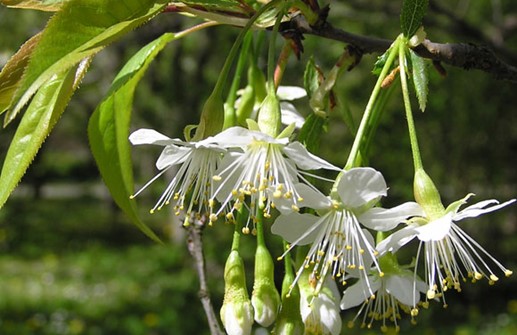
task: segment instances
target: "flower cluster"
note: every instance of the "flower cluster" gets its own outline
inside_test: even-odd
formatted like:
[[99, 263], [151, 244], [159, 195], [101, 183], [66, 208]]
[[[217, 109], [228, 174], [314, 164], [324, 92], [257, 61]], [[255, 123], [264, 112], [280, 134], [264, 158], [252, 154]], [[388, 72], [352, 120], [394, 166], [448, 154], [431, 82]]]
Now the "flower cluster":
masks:
[[[403, 313], [413, 318], [419, 314], [419, 306], [427, 306], [429, 300], [442, 299], [445, 305], [444, 292], [450, 289], [460, 290], [466, 278], [474, 282], [486, 277], [492, 285], [499, 279], [486, 259], [493, 263], [508, 277], [512, 273], [486, 251], [456, 224], [461, 220], [474, 217], [500, 209], [511, 204], [515, 199], [500, 204], [495, 200], [487, 200], [460, 210], [472, 194], [444, 208], [439, 205], [428, 206], [425, 201], [409, 202], [388, 209], [377, 206], [387, 194], [388, 187], [381, 173], [370, 167], [355, 168], [341, 171], [329, 196], [325, 196], [303, 176], [310, 170], [322, 169], [337, 170], [333, 165], [310, 153], [298, 142], [289, 142], [287, 137], [275, 138], [262, 132], [241, 127], [232, 127], [198, 142], [187, 142], [169, 138], [150, 129], [139, 129], [130, 136], [132, 144], [152, 144], [165, 146], [156, 164], [161, 172], [142, 188], [135, 196], [170, 168], [177, 167], [177, 172], [152, 210], [158, 209], [172, 201], [176, 213], [184, 212], [187, 221], [192, 213], [208, 216], [210, 224], [222, 216], [235, 224], [234, 212], [245, 209], [248, 214], [243, 231], [249, 231], [248, 224], [272, 217], [274, 210], [279, 212], [271, 228], [272, 233], [280, 236], [289, 243], [282, 259], [296, 247], [308, 245], [305, 258], [301, 260], [295, 277], [289, 287], [290, 291], [300, 287], [300, 313], [306, 329], [312, 329], [319, 334], [339, 334], [341, 322], [338, 311], [360, 306], [356, 318], [348, 324], [353, 325], [357, 318], [361, 319], [361, 325], [371, 327], [374, 321], [380, 321], [382, 330], [387, 330], [391, 322], [398, 331], [398, 323]], [[279, 302], [273, 303], [276, 290], [271, 286], [271, 297], [262, 295], [255, 321], [269, 326], [275, 320]], [[399, 266], [395, 253], [416, 237], [420, 240], [415, 263], [409, 266]], [[224, 307], [224, 322], [232, 329], [250, 328], [253, 320], [247, 315], [246, 325], [240, 325], [244, 319], [233, 322], [229, 307]], [[339, 295], [334, 283], [337, 278], [344, 289], [340, 304], [332, 300]], [[422, 253], [424, 262], [423, 281], [419, 276], [418, 267]], [[390, 234], [382, 233], [394, 231], [401, 223], [406, 226]], [[253, 307], [246, 305], [248, 315]], [[236, 287], [241, 294], [247, 290]], [[323, 308], [327, 317], [321, 318]], [[377, 232], [377, 243], [372, 232]], [[421, 301], [421, 293], [426, 301]]]

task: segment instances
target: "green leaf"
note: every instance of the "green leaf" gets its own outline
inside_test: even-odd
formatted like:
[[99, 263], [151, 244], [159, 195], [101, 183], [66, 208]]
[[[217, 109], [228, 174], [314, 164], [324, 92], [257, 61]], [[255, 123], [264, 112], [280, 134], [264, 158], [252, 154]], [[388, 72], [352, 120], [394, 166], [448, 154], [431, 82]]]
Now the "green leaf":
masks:
[[13, 138], [5, 159], [0, 176], [0, 206], [1, 208], [19, 182], [41, 146], [63, 112], [73, 92], [86, 72], [87, 65], [89, 64], [89, 58], [85, 60], [72, 69], [67, 70], [55, 76], [42, 86], [33, 99], [22, 119]]
[[147, 69], [150, 63], [163, 48], [171, 41], [179, 37], [171, 33], [167, 33], [144, 47], [129, 60], [113, 81], [110, 91], [96, 109], [90, 119], [88, 127], [88, 133], [91, 149], [101, 174], [115, 201], [138, 228], [155, 241], [160, 241], [153, 231], [140, 220], [135, 202], [130, 200], [129, 196], [133, 193], [133, 178], [129, 140], [128, 141], [132, 106], [135, 88]]
[[315, 63], [313, 57], [310, 57], [305, 68], [304, 75], [304, 88], [306, 89], [309, 100], [318, 89], [320, 84], [323, 80], [323, 76], [321, 73], [321, 71]]
[[19, 87], [21, 79], [29, 61], [29, 57], [30, 57], [42, 34], [38, 33], [23, 44], [14, 56], [12, 56], [0, 72], [0, 114], [6, 111], [9, 107], [13, 96], [17, 88]]
[[426, 13], [428, 5], [428, 0], [403, 0], [402, 10], [400, 18], [401, 26], [402, 31], [405, 37], [411, 38], [422, 24], [422, 20]]
[[423, 58], [419, 57], [416, 53], [409, 49], [410, 53], [410, 57], [412, 66], [412, 79], [419, 104], [421, 111], [425, 111], [427, 101], [428, 91], [428, 85], [427, 64]]
[[318, 152], [321, 136], [327, 129], [328, 118], [321, 116], [314, 113], [311, 113], [307, 118], [302, 127], [298, 136], [298, 140], [305, 145], [307, 149], [311, 152]]
[[382, 55], [378, 56], [378, 57], [374, 65], [374, 68], [372, 69], [372, 73], [377, 76], [381, 74], [383, 68], [386, 63], [386, 62], [391, 51], [392, 47], [390, 46]]
[[147, 21], [162, 10], [165, 5], [165, 0], [156, 1], [148, 0], [71, 0], [63, 4], [60, 11], [53, 16], [45, 29], [37, 46], [33, 52], [25, 73], [12, 101], [11, 108], [6, 115], [5, 124], [9, 123], [42, 85], [54, 75], [72, 67], [84, 58], [93, 55], [119, 37]]
[[1, 0], [0, 3], [8, 7], [17, 8], [30, 9], [34, 9], [44, 11], [55, 11], [59, 10], [62, 4], [68, 0]]

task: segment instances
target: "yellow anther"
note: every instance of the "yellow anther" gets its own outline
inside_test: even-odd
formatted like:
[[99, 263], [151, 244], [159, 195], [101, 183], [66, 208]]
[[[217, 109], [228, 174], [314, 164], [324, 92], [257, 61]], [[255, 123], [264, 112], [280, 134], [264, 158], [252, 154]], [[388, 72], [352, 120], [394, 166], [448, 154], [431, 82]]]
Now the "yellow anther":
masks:
[[490, 280], [495, 282], [499, 280], [499, 278], [493, 274], [490, 275]]
[[477, 280], [479, 280], [483, 278], [483, 275], [481, 273], [477, 272], [474, 273], [474, 278]]
[[299, 212], [300, 208], [299, 210], [299, 207], [293, 204], [291, 207], [293, 211], [298, 212]]
[[149, 212], [151, 213], [149, 214], [154, 214], [155, 210], [153, 209], [152, 208]]
[[223, 180], [222, 179], [222, 177], [217, 175], [216, 175], [212, 177], [213, 180], [218, 182], [219, 181]]
[[419, 312], [420, 311], [416, 308], [412, 308], [410, 313], [412, 317], [414, 317], [418, 316]]
[[135, 198], [135, 195], [130, 195], [129, 198], [131, 200]]
[[249, 227], [243, 227], [242, 229], [242, 233], [246, 235], [247, 235], [251, 232], [250, 231]]
[[278, 191], [273, 192], [273, 197], [278, 199], [279, 198], [283, 197], [282, 196], [282, 192], [280, 190], [276, 190]]
[[379, 277], [384, 277], [385, 273], [381, 271], [379, 273]]
[[434, 290], [430, 289], [429, 291], [428, 289], [426, 296], [427, 294], [427, 298], [431, 300], [435, 298], [436, 294], [436, 292]]
[[208, 204], [210, 208], [214, 207], [215, 206], [215, 202], [214, 199], [209, 199]]
[[509, 277], [514, 273], [510, 270], [505, 270], [504, 272], [506, 277]]
[[213, 213], [211, 215], [210, 213], [209, 220], [210, 222], [214, 222], [217, 221], [217, 215]]

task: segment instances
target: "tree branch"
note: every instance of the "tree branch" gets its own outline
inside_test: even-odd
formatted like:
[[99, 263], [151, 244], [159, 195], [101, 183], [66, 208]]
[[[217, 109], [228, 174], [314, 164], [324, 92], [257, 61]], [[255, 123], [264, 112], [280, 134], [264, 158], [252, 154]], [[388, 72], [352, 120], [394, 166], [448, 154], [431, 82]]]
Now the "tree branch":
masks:
[[[449, 65], [462, 68], [466, 70], [477, 69], [491, 74], [497, 78], [517, 83], [517, 68], [508, 64], [496, 56], [494, 52], [487, 47], [464, 43], [453, 44], [451, 43], [441, 44], [426, 40], [413, 50], [422, 57], [430, 59], [437, 62], [442, 62]], [[295, 30], [301, 34], [312, 35], [346, 43], [352, 45], [360, 52], [364, 54], [383, 52], [388, 49], [392, 42], [391, 40], [377, 38], [353, 34], [334, 27], [329, 23], [325, 21], [315, 26], [310, 26], [302, 15], [298, 15], [291, 20], [285, 28]]]
[[202, 231], [205, 226], [206, 218], [196, 219], [193, 212], [190, 220], [191, 224], [186, 228], [188, 235], [187, 241], [188, 249], [195, 262], [197, 272], [200, 283], [199, 297], [203, 306], [206, 315], [208, 320], [211, 335], [224, 335], [224, 333], [221, 329], [212, 305], [206, 276], [206, 271], [202, 238]]

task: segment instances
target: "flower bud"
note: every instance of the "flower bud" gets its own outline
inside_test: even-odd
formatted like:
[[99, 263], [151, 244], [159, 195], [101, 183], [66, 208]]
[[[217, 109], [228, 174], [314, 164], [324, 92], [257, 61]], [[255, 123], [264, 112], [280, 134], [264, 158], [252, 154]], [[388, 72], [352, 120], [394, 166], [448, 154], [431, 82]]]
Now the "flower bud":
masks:
[[253, 291], [251, 300], [254, 310], [254, 318], [257, 323], [264, 327], [268, 327], [275, 321], [280, 305], [280, 297], [274, 283], [274, 264], [271, 255], [265, 246], [259, 244], [257, 247], [255, 257], [255, 275]]
[[232, 250], [226, 262], [224, 274], [225, 286], [224, 301], [220, 313], [221, 319], [228, 335], [250, 335], [253, 323], [253, 308], [249, 299], [246, 286], [244, 266], [240, 255], [237, 250]]
[[298, 286], [292, 286], [295, 278], [292, 271], [286, 271], [282, 285], [282, 295], [281, 308], [275, 324], [275, 327], [272, 333], [276, 335], [300, 335], [304, 334], [304, 326], [300, 312], [300, 294]]
[[424, 210], [428, 218], [432, 220], [433, 219], [438, 218], [444, 215], [445, 209], [442, 203], [439, 192], [431, 179], [423, 169], [419, 169], [415, 171], [414, 184], [414, 196], [416, 201]]
[[278, 97], [274, 88], [270, 88], [267, 95], [259, 109], [257, 122], [262, 132], [275, 138], [280, 132], [281, 126], [281, 112], [280, 103]]

